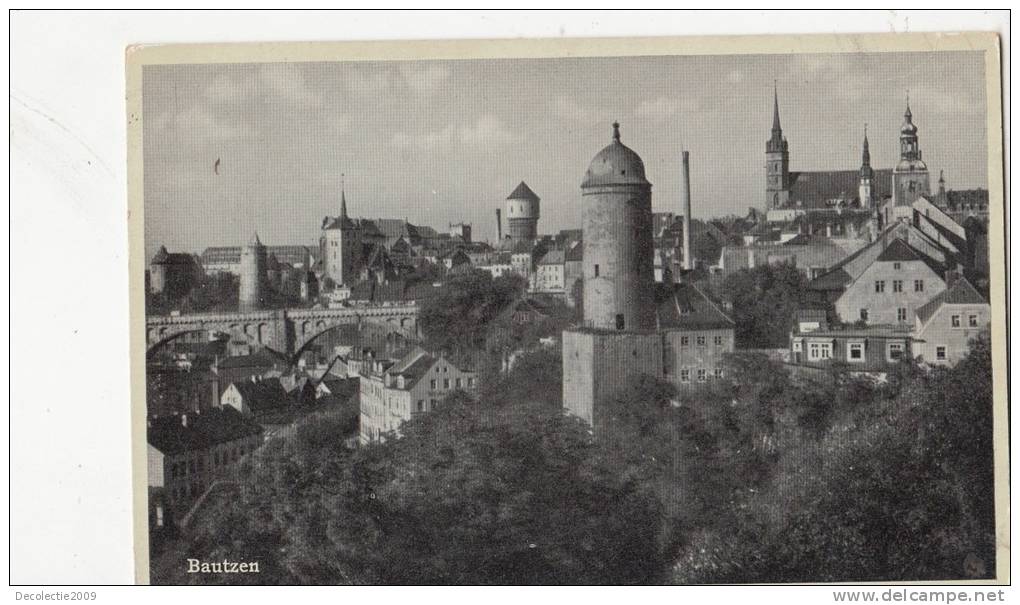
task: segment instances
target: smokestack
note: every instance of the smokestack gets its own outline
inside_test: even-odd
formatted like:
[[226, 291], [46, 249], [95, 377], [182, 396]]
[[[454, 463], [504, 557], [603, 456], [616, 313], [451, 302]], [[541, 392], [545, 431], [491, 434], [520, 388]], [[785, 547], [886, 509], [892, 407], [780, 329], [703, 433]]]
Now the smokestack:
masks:
[[501, 209], [497, 208], [495, 212], [497, 220], [497, 243], [502, 241], [501, 215]]
[[682, 164], [681, 202], [683, 209], [683, 268], [690, 271], [694, 266], [691, 250], [691, 201], [690, 184], [689, 161], [689, 151], [682, 151]]

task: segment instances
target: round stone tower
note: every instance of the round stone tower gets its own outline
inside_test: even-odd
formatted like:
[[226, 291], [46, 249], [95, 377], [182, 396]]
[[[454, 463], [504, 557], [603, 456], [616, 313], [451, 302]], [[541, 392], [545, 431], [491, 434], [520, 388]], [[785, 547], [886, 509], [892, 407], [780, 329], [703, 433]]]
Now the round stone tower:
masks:
[[538, 236], [537, 225], [540, 214], [540, 198], [522, 181], [508, 197], [505, 202], [505, 214], [507, 222], [507, 234], [514, 243], [525, 241], [529, 242], [536, 240]]
[[620, 142], [619, 123], [613, 123], [613, 140], [592, 159], [582, 184], [583, 274], [583, 306], [586, 325], [594, 328], [634, 331], [655, 329], [655, 321], [651, 184], [647, 181], [642, 160], [636, 153]]
[[267, 259], [266, 250], [256, 233], [248, 244], [242, 248], [239, 267], [240, 280], [239, 293], [239, 310], [244, 311], [250, 311], [262, 308], [266, 292]]
[[167, 274], [167, 266], [169, 262], [169, 254], [165, 246], [161, 245], [157, 252], [152, 259], [150, 265], [150, 280], [149, 284], [150, 290], [153, 294], [163, 293], [166, 288]]

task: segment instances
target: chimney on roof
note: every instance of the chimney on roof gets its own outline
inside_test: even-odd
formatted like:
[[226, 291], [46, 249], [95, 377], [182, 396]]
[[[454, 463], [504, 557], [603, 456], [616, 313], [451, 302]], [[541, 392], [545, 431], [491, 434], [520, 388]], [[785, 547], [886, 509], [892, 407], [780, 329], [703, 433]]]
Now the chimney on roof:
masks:
[[497, 243], [502, 241], [501, 215], [501, 209], [498, 208], [495, 210], [497, 222]]
[[691, 250], [691, 202], [690, 185], [689, 162], [689, 151], [682, 151], [682, 163], [681, 202], [683, 209], [683, 269], [690, 270], [694, 268]]

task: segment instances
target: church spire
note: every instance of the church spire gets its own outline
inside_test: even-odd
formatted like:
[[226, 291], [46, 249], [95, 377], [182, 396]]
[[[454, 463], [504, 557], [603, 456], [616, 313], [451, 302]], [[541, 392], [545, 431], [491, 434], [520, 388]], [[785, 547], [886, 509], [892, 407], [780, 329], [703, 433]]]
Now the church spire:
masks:
[[870, 150], [867, 132], [867, 123], [864, 124], [864, 136], [862, 148], [862, 153], [861, 176], [870, 176], [872, 172], [870, 162]]
[[773, 136], [781, 136], [782, 131], [780, 121], [780, 117], [778, 103], [778, 93], [776, 80], [774, 83], [774, 110], [772, 130]]
[[344, 219], [348, 218], [347, 206], [345, 196], [345, 176], [342, 172], [341, 179], [341, 218]]

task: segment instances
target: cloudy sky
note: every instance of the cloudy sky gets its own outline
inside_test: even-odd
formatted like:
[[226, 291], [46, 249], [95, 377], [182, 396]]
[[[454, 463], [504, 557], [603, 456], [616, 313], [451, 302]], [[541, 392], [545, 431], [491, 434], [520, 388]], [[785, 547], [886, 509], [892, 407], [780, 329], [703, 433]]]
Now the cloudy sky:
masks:
[[590, 158], [610, 140], [612, 120], [621, 121], [622, 140], [644, 158], [656, 211], [677, 210], [680, 150], [690, 149], [695, 217], [740, 213], [763, 202], [764, 146], [771, 124], [773, 79], [778, 82], [783, 129], [790, 143], [791, 170], [857, 169], [863, 128], [867, 122], [874, 167], [891, 168], [898, 155], [898, 133], [908, 89], [925, 159], [935, 178], [943, 168], [950, 188], [987, 187], [984, 76], [982, 53], [951, 53], [666, 57], [146, 66], [143, 83], [146, 250], [149, 255], [162, 243], [173, 251], [200, 251], [208, 245], [241, 245], [255, 229], [266, 244], [314, 244], [323, 216], [338, 214], [342, 173], [352, 216], [395, 217], [444, 229], [449, 222], [473, 222], [476, 239], [495, 238], [494, 209], [522, 179], [542, 198], [541, 233], [580, 225], [580, 183]]

